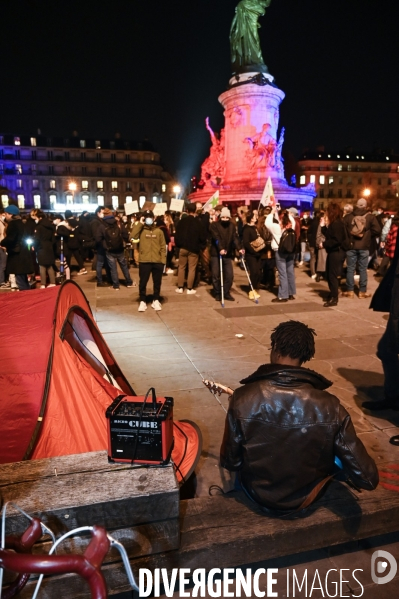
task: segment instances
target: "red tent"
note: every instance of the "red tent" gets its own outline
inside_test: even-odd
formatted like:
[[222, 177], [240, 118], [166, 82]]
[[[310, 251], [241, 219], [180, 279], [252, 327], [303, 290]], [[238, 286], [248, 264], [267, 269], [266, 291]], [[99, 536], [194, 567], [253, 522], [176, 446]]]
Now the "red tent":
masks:
[[[107, 449], [107, 422], [105, 416], [106, 409], [118, 395], [136, 395], [120, 369], [97, 327], [87, 300], [79, 286], [72, 281], [67, 281], [62, 287], [3, 295], [0, 298], [0, 312], [3, 318], [0, 334], [0, 463], [51, 457]], [[172, 457], [177, 464], [188, 464], [177, 477], [186, 476], [198, 459], [200, 450], [200, 435], [186, 422], [180, 426], [186, 433], [183, 441], [180, 430], [175, 436], [175, 447]], [[191, 443], [187, 447], [187, 436]]]

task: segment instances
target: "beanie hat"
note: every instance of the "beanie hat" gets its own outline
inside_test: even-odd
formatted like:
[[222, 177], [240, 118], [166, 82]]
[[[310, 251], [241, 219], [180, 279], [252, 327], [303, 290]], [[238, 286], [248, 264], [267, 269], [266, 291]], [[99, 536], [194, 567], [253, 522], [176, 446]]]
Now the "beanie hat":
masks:
[[4, 209], [4, 212], [13, 215], [19, 215], [20, 213], [20, 212], [19, 208], [15, 205], [11, 204]]
[[222, 218], [230, 218], [231, 216], [230, 210], [226, 207], [223, 207], [221, 211], [220, 216]]
[[366, 209], [367, 207], [367, 200], [363, 198], [360, 198], [357, 202], [356, 207], [362, 209]]
[[67, 219], [72, 217], [73, 215], [72, 211], [68, 210], [66, 210], [65, 213], [65, 218]]
[[294, 207], [290, 207], [289, 209], [288, 207], [288, 212], [294, 216], [298, 216], [299, 215], [298, 210]]

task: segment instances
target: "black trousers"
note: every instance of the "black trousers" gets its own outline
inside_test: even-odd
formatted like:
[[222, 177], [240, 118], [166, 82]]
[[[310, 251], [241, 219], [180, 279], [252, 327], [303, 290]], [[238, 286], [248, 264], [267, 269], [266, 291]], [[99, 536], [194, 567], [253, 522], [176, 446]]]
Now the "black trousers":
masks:
[[[232, 285], [234, 276], [233, 271], [232, 259], [226, 256], [222, 256], [223, 280], [223, 286], [225, 295], [229, 293]], [[220, 295], [221, 293], [220, 261], [220, 257], [216, 256], [211, 256], [211, 261], [212, 279], [214, 291], [216, 295]]]
[[346, 254], [341, 248], [340, 250], [333, 252], [328, 253], [326, 266], [327, 278], [331, 298], [338, 299], [339, 283], [338, 279], [342, 274], [342, 269]]
[[256, 256], [248, 253], [245, 253], [245, 258], [249, 272], [250, 277], [252, 285], [255, 290], [259, 290], [259, 285], [261, 273], [260, 266], [261, 266], [260, 255]]
[[385, 377], [384, 384], [385, 398], [389, 400], [394, 400], [399, 404], [399, 311], [399, 275], [396, 274], [393, 287], [389, 319], [387, 325], [386, 331], [378, 343], [377, 356], [382, 362]]
[[160, 300], [160, 292], [164, 267], [164, 264], [160, 263], [145, 263], [139, 262], [139, 293], [140, 301], [146, 302], [146, 289], [149, 278], [152, 273], [153, 285], [153, 300]]

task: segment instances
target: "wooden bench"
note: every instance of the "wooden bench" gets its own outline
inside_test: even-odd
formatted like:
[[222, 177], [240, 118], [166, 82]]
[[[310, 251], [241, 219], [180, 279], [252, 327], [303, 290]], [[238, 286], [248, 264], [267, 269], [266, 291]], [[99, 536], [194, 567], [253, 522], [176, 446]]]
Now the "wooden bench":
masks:
[[[175, 523], [176, 510], [170, 507], [170, 519], [164, 514], [162, 521], [148, 520], [150, 510], [146, 511], [145, 521], [132, 527], [134, 543], [125, 528], [125, 538], [121, 538], [128, 548], [133, 570], [138, 581], [139, 568], [189, 568], [213, 568], [234, 567], [361, 539], [399, 530], [399, 493], [379, 488], [372, 492], [353, 492], [345, 485], [335, 481], [329, 485], [325, 494], [309, 511], [305, 517], [271, 518], [265, 515], [242, 493], [237, 492], [226, 496], [204, 497], [180, 501], [180, 546], [178, 547]], [[58, 596], [83, 599], [89, 598], [89, 594], [83, 583], [73, 575], [47, 578], [41, 597], [48, 599]], [[119, 557], [111, 554], [103, 568], [111, 594], [129, 590], [127, 579]], [[22, 599], [29, 598], [33, 583], [29, 583], [22, 595]], [[98, 482], [97, 499], [92, 497], [94, 506], [98, 505], [102, 489]], [[164, 488], [164, 500], [169, 501], [175, 496], [176, 488], [166, 500], [168, 493]], [[62, 516], [66, 510], [60, 510], [57, 518], [63, 522], [62, 531], [66, 528]], [[137, 488], [131, 502], [141, 501]], [[153, 473], [165, 473], [165, 471], [149, 470], [147, 475], [149, 480]], [[103, 513], [95, 507], [94, 513], [97, 518]], [[75, 519], [74, 525], [88, 523]], [[175, 536], [166, 532], [171, 530], [175, 531]], [[158, 524], [161, 538], [157, 538]], [[158, 510], [159, 503], [156, 499], [154, 503]], [[87, 473], [89, 487], [91, 474]], [[104, 473], [110, 469], [105, 464]], [[158, 486], [156, 493], [163, 493]], [[48, 510], [43, 502], [44, 512]], [[92, 516], [90, 522], [95, 523]]]

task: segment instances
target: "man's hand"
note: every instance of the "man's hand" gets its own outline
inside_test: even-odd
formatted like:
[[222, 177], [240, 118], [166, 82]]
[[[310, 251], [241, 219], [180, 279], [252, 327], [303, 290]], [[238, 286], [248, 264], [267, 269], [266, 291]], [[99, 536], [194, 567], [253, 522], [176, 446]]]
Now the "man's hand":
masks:
[[245, 253], [245, 249], [241, 249], [240, 251], [239, 249], [239, 253], [242, 255], [246, 254]]
[[227, 251], [225, 250], [221, 250], [220, 252], [220, 256], [221, 255], [223, 256], [227, 254]]
[[143, 225], [145, 221], [145, 217], [143, 215], [140, 219], [140, 221]]

